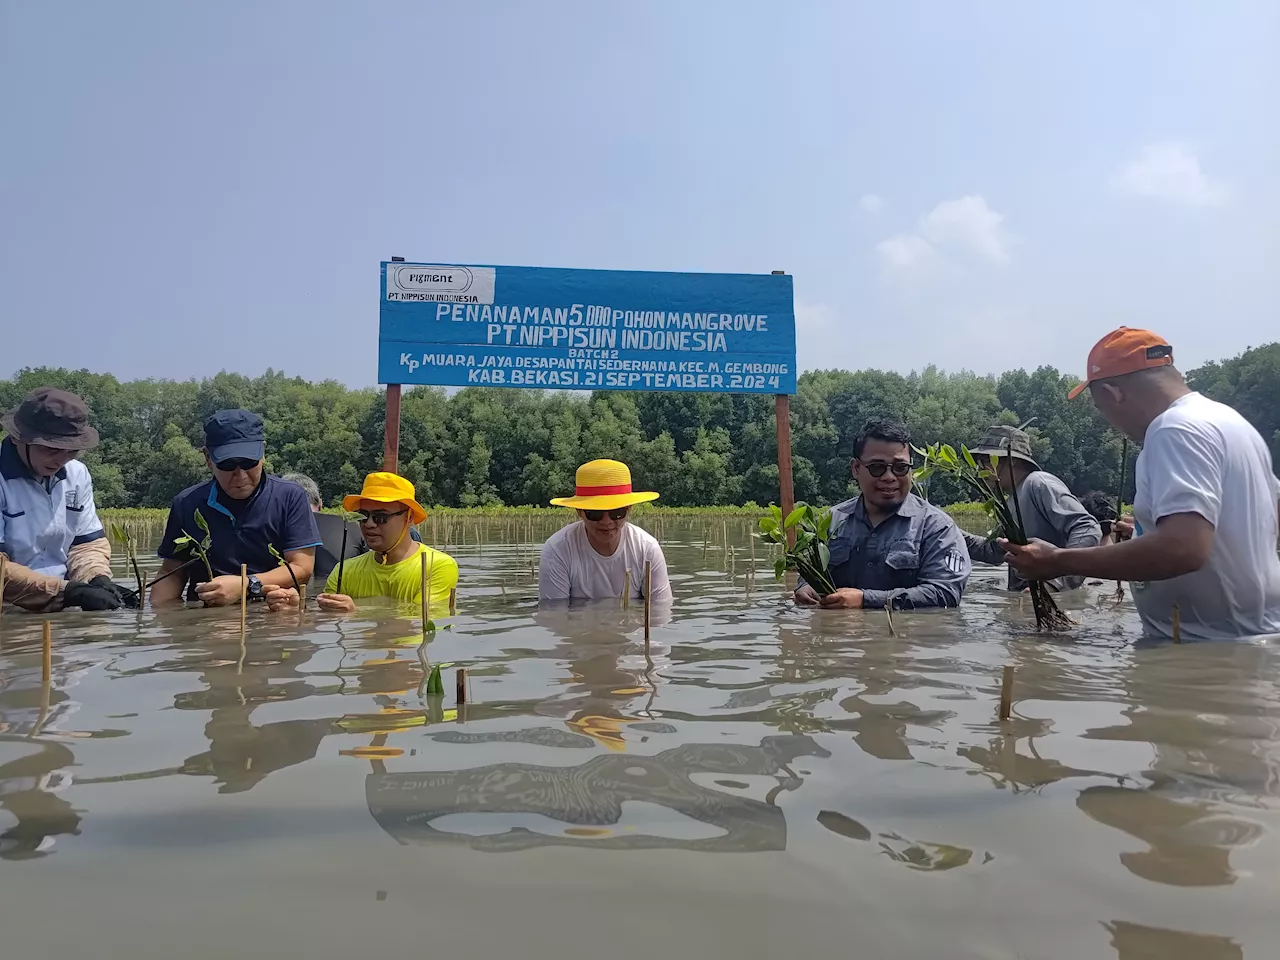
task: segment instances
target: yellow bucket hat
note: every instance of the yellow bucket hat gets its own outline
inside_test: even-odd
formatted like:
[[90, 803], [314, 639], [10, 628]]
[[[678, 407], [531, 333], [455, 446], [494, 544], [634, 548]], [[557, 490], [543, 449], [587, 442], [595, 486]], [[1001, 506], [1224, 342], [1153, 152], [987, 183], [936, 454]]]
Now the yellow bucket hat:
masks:
[[411, 522], [415, 524], [423, 522], [427, 511], [416, 502], [413, 484], [406, 479], [394, 474], [385, 472], [375, 472], [367, 474], [361, 494], [344, 496], [343, 507], [349, 512], [359, 511], [361, 500], [403, 504], [409, 508]]
[[577, 468], [575, 480], [575, 496], [551, 499], [551, 504], [576, 509], [612, 510], [658, 499], [659, 494], [654, 492], [633, 492], [631, 475], [628, 466], [618, 461], [598, 458]]

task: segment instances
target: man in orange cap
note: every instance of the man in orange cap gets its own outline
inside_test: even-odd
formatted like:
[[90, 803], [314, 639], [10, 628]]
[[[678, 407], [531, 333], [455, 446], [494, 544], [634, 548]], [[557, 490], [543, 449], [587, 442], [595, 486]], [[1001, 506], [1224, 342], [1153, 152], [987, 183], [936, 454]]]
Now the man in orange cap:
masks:
[[1280, 632], [1280, 560], [1277, 548], [1280, 483], [1274, 476], [1270, 452], [1259, 433], [1235, 410], [1190, 390], [1173, 364], [1173, 349], [1165, 340], [1148, 331], [1121, 327], [1102, 338], [1089, 354], [1087, 380], [1069, 393], [1072, 399], [1088, 388], [1098, 409], [1113, 426], [1143, 446], [1137, 462], [1133, 534], [1126, 542], [1076, 549], [1057, 548], [1038, 540], [1023, 547], [1003, 541], [1010, 563], [1026, 579], [1041, 580], [1070, 575], [1132, 581], [1135, 602], [1148, 633], [1170, 637], [1176, 608], [1182, 635], [1192, 639], [1225, 639]]
[[656, 500], [659, 495], [653, 492], [633, 492], [630, 470], [623, 462], [599, 458], [577, 468], [575, 496], [552, 499], [551, 504], [576, 510], [580, 520], [565, 527], [548, 539], [542, 550], [539, 577], [540, 599], [545, 601], [620, 598], [626, 589], [629, 574], [631, 599], [645, 597], [645, 567], [649, 564], [650, 599], [664, 602], [672, 598], [665, 558], [656, 538], [628, 522], [629, 509], [636, 504]]
[[[344, 510], [359, 513], [361, 533], [370, 550], [346, 561], [331, 571], [324, 592], [316, 598], [321, 611], [348, 613], [356, 611], [356, 599], [385, 597], [402, 602], [420, 603], [422, 598], [422, 554], [426, 556], [431, 597], [444, 602], [458, 583], [458, 565], [451, 556], [423, 545], [412, 537], [412, 526], [425, 520], [426, 510], [417, 503], [412, 482], [393, 473], [375, 472], [367, 476], [360, 494], [346, 496], [343, 501]], [[266, 598], [272, 611], [298, 606], [298, 593], [292, 587], [273, 589]]]

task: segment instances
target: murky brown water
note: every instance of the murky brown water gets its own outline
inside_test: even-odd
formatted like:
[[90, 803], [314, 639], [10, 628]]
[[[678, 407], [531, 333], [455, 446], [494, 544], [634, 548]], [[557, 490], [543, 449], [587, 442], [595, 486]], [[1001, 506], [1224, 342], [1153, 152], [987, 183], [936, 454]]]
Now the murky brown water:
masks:
[[[679, 603], [655, 630], [648, 669], [638, 608], [538, 612], [529, 547], [470, 542], [450, 548], [463, 568], [458, 617], [428, 645], [429, 661], [470, 668], [472, 703], [457, 709], [450, 665], [442, 704], [419, 694], [418, 622], [389, 610], [344, 620], [309, 612], [304, 623], [253, 608], [243, 649], [236, 610], [57, 616], [51, 688], [41, 688], [40, 621], [6, 612], [0, 642], [0, 956], [17, 958], [342, 957], [406, 950], [478, 957], [545, 957], [1206, 958], [1275, 957], [1274, 895], [1280, 875], [1277, 650], [1257, 643], [1136, 647], [1137, 616], [1093, 590], [1071, 609], [1083, 624], [1069, 640], [1034, 637], [1028, 607], [998, 591], [1003, 572], [982, 568], [959, 613], [896, 615], [894, 639], [882, 614], [803, 612], [783, 601], [762, 556], [751, 586], [744, 524], [732, 524], [733, 559], [695, 523], [663, 530]], [[1018, 667], [1013, 720], [996, 721], [1000, 667]]]

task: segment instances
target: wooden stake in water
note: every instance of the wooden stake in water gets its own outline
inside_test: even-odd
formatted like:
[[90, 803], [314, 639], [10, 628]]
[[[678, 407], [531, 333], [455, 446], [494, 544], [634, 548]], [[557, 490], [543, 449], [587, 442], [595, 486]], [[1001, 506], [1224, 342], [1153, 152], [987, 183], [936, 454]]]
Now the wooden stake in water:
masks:
[[892, 596], [887, 598], [885, 607], [890, 635], [893, 637], [897, 636], [892, 616], [893, 602]]
[[456, 616], [456, 588], [451, 588], [449, 594], [449, 616]]
[[241, 563], [240, 572], [241, 581], [240, 588], [240, 605], [241, 609], [240, 626], [240, 631], [242, 640], [246, 635], [247, 599], [248, 582], [247, 565]]
[[420, 592], [422, 627], [423, 632], [427, 632], [429, 619], [429, 593], [428, 570], [428, 561], [426, 551], [419, 553], [421, 577]]
[[1010, 719], [1014, 677], [1014, 667], [1010, 665], [1003, 668], [999, 710], [999, 719], [1003, 721]]
[[347, 546], [348, 530], [348, 523], [344, 520], [341, 543], [336, 586], [336, 593], [341, 595], [345, 560], [345, 554]]
[[1180, 607], [1176, 602], [1171, 609], [1171, 627], [1172, 639], [1174, 643], [1181, 644], [1180, 615]]
[[463, 704], [467, 701], [466, 690], [466, 686], [467, 672], [465, 668], [458, 668], [456, 672], [456, 698], [458, 704]]
[[51, 677], [52, 635], [52, 625], [50, 621], [46, 620], [43, 624], [42, 674], [42, 682], [46, 684], [50, 683]]
[[645, 653], [648, 658], [651, 633], [651, 596], [652, 576], [651, 561], [646, 561], [644, 569], [644, 633]]
[[6, 583], [7, 573], [7, 555], [0, 553], [0, 618], [3, 618], [4, 606], [4, 591]]
[[621, 604], [623, 608], [628, 608], [631, 588], [631, 572], [628, 568], [625, 573], [625, 577], [624, 586], [621, 598]]

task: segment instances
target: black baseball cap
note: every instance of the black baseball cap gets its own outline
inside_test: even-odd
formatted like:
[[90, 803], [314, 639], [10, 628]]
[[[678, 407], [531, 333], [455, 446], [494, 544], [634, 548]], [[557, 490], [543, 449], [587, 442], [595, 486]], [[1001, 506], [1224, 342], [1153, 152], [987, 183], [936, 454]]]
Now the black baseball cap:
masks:
[[241, 409], [216, 411], [204, 423], [205, 445], [211, 459], [216, 463], [238, 458], [260, 461], [265, 455], [265, 433], [262, 419], [257, 414]]

